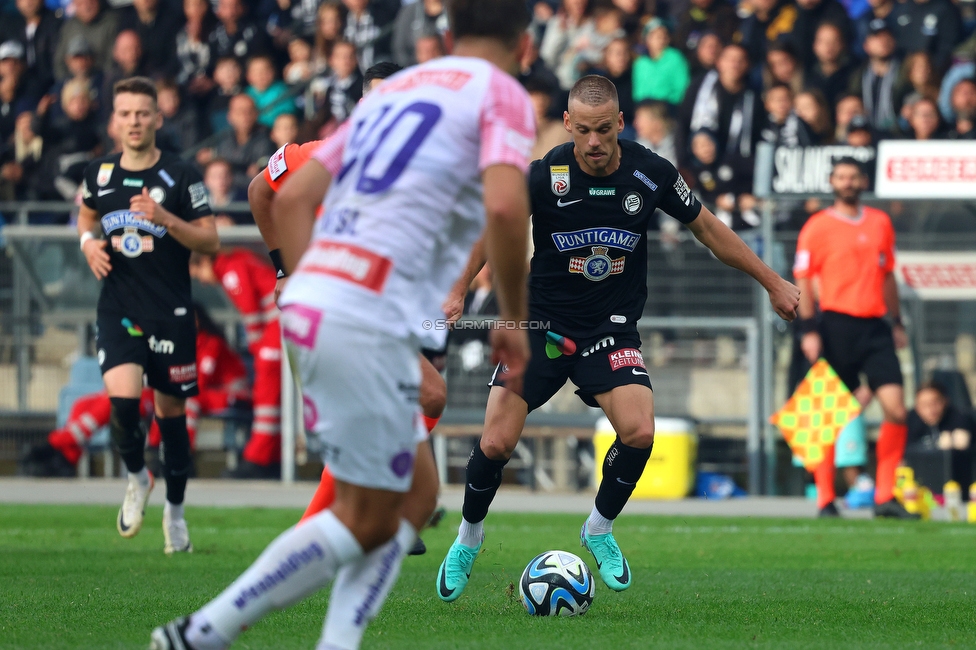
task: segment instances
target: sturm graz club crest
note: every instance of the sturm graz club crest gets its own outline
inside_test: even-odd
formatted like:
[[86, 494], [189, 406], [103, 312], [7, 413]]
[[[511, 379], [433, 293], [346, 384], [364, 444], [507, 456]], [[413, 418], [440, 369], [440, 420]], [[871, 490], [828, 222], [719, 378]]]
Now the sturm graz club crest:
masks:
[[633, 191], [625, 195], [622, 201], [622, 206], [625, 212], [630, 215], [635, 215], [640, 212], [643, 206], [643, 201], [641, 195], [637, 192]]
[[622, 273], [626, 258], [622, 257], [615, 259], [611, 259], [608, 254], [609, 248], [601, 246], [591, 247], [592, 253], [589, 257], [571, 257], [569, 267], [570, 273], [579, 273], [591, 281], [602, 281], [608, 276]]

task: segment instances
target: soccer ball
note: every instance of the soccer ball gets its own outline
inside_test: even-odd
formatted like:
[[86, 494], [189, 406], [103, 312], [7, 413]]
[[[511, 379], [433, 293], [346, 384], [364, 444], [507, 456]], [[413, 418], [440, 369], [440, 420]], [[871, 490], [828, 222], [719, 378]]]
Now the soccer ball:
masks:
[[590, 606], [594, 597], [595, 585], [592, 574], [584, 561], [574, 554], [559, 550], [551, 550], [538, 555], [525, 568], [519, 582], [519, 592], [523, 604], [529, 614], [540, 616], [572, 616], [584, 614]]

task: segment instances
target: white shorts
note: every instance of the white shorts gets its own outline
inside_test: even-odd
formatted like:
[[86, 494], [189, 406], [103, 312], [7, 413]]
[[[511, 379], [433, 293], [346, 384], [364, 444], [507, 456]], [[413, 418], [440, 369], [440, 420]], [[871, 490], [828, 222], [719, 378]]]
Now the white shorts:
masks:
[[283, 335], [300, 378], [306, 430], [317, 436], [323, 448], [323, 460], [337, 479], [357, 486], [401, 492], [407, 492], [411, 485], [416, 445], [427, 437], [418, 401], [421, 376], [417, 343], [336, 320], [329, 320], [320, 309], [300, 304], [288, 304], [280, 310]]

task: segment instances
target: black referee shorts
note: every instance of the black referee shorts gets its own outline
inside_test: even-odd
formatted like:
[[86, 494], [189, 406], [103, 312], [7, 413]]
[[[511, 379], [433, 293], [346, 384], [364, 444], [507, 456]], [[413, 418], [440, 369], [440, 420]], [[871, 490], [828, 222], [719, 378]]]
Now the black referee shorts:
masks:
[[99, 312], [96, 321], [96, 345], [101, 374], [119, 365], [133, 363], [142, 367], [148, 378], [149, 386], [165, 394], [184, 398], [198, 395], [196, 356], [196, 328], [192, 312], [185, 316], [162, 319], [142, 319], [115, 313]]
[[823, 356], [832, 366], [840, 378], [852, 392], [860, 385], [859, 373], [867, 374], [869, 388], [875, 390], [881, 386], [889, 384], [903, 385], [903, 378], [896, 354], [891, 327], [882, 318], [860, 318], [837, 312], [826, 311], [821, 314], [820, 332], [823, 342]]
[[[577, 340], [571, 340], [543, 330], [529, 330], [531, 358], [523, 378], [523, 397], [530, 412], [547, 402], [570, 379], [579, 389], [575, 392], [588, 406], [599, 407], [594, 396], [624, 385], [637, 384], [652, 388], [640, 349], [641, 341], [637, 331], [598, 335]], [[505, 386], [504, 382], [497, 367], [488, 386]]]

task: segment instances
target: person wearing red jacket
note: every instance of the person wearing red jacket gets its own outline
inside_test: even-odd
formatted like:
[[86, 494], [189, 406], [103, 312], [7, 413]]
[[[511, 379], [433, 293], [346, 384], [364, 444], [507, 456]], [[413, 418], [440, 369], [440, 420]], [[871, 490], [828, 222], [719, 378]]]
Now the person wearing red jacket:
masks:
[[[46, 442], [32, 447], [20, 462], [21, 472], [27, 476], [58, 477], [70, 477], [76, 475], [78, 462], [88, 441], [95, 431], [109, 424], [111, 405], [108, 394], [104, 390], [81, 396], [73, 404], [67, 421], [64, 426], [49, 433]], [[154, 398], [152, 388], [145, 387], [140, 397], [139, 404], [140, 417], [143, 421], [151, 419], [154, 411]]]
[[[195, 448], [196, 425], [199, 415], [217, 413], [235, 404], [250, 399], [247, 383], [247, 373], [243, 361], [229, 346], [221, 334], [219, 328], [201, 307], [194, 305], [197, 322], [197, 357], [199, 395], [186, 401], [187, 425], [191, 449]], [[21, 461], [23, 473], [34, 476], [75, 476], [76, 467], [86, 445], [95, 431], [109, 424], [111, 402], [106, 392], [101, 391], [79, 397], [73, 405], [66, 425], [49, 433], [46, 443], [34, 446]], [[158, 449], [162, 436], [153, 417], [154, 409], [153, 389], [145, 387], [140, 398], [140, 416], [145, 421], [151, 421], [148, 436], [148, 447]]]
[[[216, 414], [229, 408], [240, 402], [250, 402], [250, 393], [247, 382], [247, 370], [240, 356], [230, 348], [219, 327], [202, 307], [194, 305], [197, 327], [197, 339], [198, 397], [188, 398], [186, 406], [188, 431], [191, 443], [191, 449], [195, 449], [195, 440], [198, 420], [201, 415]], [[158, 448], [160, 441], [159, 429], [154, 425], [148, 434], [148, 446]]]
[[274, 268], [257, 255], [245, 248], [219, 252], [214, 256], [195, 254], [191, 256], [190, 271], [192, 277], [205, 284], [221, 284], [229, 298], [242, 316], [249, 350], [254, 360], [254, 380], [253, 391], [254, 419], [250, 438], [242, 454], [242, 463], [230, 476], [234, 478], [280, 478], [281, 338], [274, 293], [276, 278]]

